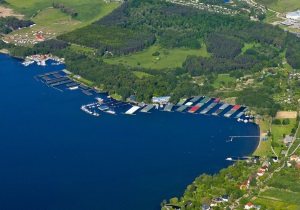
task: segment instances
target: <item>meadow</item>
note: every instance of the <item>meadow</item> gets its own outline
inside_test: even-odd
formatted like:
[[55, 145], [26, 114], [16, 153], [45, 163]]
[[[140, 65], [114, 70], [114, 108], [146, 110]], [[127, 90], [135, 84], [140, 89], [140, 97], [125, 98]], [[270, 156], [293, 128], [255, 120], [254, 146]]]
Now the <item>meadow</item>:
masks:
[[[188, 55], [194, 55], [208, 57], [211, 55], [206, 51], [206, 46], [203, 46], [199, 49], [191, 49], [181, 48], [169, 49], [163, 48], [158, 45], [154, 45], [140, 52], [132, 53], [133, 54], [117, 57], [104, 59], [105, 62], [112, 64], [118, 63], [126, 66], [135, 67], [140, 67], [157, 69], [181, 67], [183, 63]], [[159, 56], [153, 56], [154, 52], [159, 52]]]

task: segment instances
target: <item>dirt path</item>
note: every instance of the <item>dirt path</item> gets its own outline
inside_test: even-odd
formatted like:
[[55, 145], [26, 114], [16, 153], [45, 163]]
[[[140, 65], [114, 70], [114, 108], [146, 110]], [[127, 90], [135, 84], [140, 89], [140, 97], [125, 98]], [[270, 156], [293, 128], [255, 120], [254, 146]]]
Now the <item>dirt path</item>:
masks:
[[4, 17], [13, 16], [18, 18], [21, 19], [24, 17], [23, 15], [14, 13], [14, 11], [12, 9], [0, 6], [0, 17]]

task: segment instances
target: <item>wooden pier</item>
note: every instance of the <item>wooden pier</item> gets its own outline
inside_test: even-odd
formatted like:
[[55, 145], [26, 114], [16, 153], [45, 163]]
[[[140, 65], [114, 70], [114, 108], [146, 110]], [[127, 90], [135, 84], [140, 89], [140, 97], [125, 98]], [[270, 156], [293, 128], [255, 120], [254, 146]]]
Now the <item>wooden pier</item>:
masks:
[[260, 136], [229, 136], [230, 140], [226, 140], [226, 142], [232, 142], [234, 138], [260, 138]]

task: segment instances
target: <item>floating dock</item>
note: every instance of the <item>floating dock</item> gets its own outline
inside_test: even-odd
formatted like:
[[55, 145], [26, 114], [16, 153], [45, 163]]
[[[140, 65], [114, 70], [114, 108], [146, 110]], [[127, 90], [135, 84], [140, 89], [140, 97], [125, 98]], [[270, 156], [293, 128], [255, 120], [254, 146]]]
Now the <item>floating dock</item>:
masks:
[[209, 97], [205, 97], [205, 98], [200, 101], [200, 102], [204, 104], [210, 101], [212, 99]]
[[223, 104], [220, 108], [219, 106], [219, 110], [218, 108], [214, 113], [211, 114], [217, 116], [218, 115], [223, 111], [230, 105], [228, 104]]
[[204, 104], [205, 103], [197, 103], [196, 105], [191, 108], [188, 112], [190, 113], [194, 113], [201, 108]]
[[235, 105], [232, 109], [225, 114], [224, 115], [225, 117], [229, 117], [233, 114], [239, 109], [242, 107], [239, 105]]
[[168, 112], [172, 111], [172, 109], [174, 105], [173, 104], [169, 104], [167, 105], [166, 105], [163, 111], [168, 111]]
[[195, 103], [196, 102], [203, 97], [200, 96], [195, 96], [194, 98], [189, 101]]
[[50, 85], [51, 84], [59, 82], [66, 80], [70, 80], [69, 79], [68, 77], [63, 77], [61, 78], [48, 80], [47, 79], [46, 84]]
[[73, 82], [72, 80], [68, 79], [69, 80], [65, 80], [49, 85], [52, 87], [62, 85]]
[[150, 104], [148, 105], [141, 110], [140, 111], [140, 112], [144, 112], [145, 113], [149, 111], [156, 106], [152, 104]]
[[235, 118], [239, 118], [246, 112], [239, 112], [241, 113], [237, 114]]
[[216, 103], [219, 103], [221, 99], [222, 98], [214, 98], [216, 99], [212, 102]]
[[189, 107], [185, 105], [183, 105], [179, 107], [176, 111], [181, 112], [185, 110], [185, 109]]
[[75, 82], [71, 83], [70, 83], [65, 86], [69, 87], [74, 86], [79, 86], [79, 84]]
[[87, 95], [89, 96], [93, 95], [93, 94], [86, 90], [83, 90], [82, 92]]
[[208, 112], [218, 104], [219, 103], [212, 102], [214, 103], [212, 103], [206, 108], [201, 111], [200, 114], [206, 114]]
[[183, 105], [187, 100], [188, 99], [180, 99], [180, 101], [175, 105], [179, 106]]
[[126, 110], [125, 114], [133, 114], [139, 109], [141, 108], [138, 106], [135, 106], [131, 107], [127, 112]]

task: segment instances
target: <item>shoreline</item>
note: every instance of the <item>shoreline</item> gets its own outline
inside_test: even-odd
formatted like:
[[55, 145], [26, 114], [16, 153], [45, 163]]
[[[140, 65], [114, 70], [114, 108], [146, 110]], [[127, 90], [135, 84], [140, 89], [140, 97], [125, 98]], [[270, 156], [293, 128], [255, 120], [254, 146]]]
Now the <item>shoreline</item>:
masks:
[[7, 54], [9, 55], [10, 51], [9, 53], [9, 50], [5, 49], [0, 49], [0, 53]]

